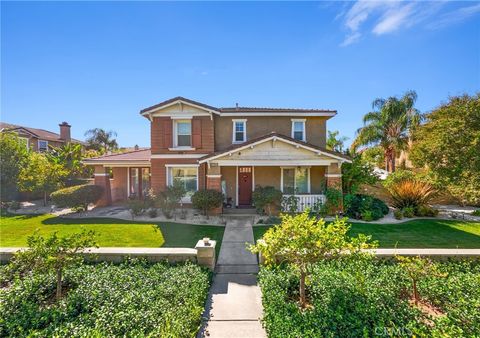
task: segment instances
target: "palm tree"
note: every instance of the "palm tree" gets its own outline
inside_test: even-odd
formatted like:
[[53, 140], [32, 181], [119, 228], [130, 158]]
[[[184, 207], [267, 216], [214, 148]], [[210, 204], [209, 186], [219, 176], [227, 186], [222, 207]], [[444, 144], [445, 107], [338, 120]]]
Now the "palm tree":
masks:
[[338, 152], [343, 152], [344, 144], [348, 139], [349, 138], [344, 136], [338, 137], [339, 133], [338, 129], [335, 131], [328, 131], [328, 137], [326, 142], [326, 146], [328, 150], [330, 150]]
[[118, 149], [118, 144], [115, 138], [118, 134], [114, 131], [106, 131], [100, 128], [95, 128], [87, 131], [85, 134], [87, 137], [88, 148], [97, 150], [106, 153], [109, 151]]
[[414, 107], [417, 97], [416, 91], [407, 91], [400, 99], [396, 97], [390, 97], [386, 99], [378, 98], [373, 101], [372, 106], [374, 111], [367, 113], [363, 118], [364, 126], [358, 129], [356, 138], [352, 144], [351, 148], [353, 152], [361, 146], [379, 146], [383, 149], [385, 156], [385, 169], [390, 172], [395, 171], [395, 159], [401, 150], [405, 150], [409, 143], [413, 131], [420, 123], [423, 118], [422, 114]]

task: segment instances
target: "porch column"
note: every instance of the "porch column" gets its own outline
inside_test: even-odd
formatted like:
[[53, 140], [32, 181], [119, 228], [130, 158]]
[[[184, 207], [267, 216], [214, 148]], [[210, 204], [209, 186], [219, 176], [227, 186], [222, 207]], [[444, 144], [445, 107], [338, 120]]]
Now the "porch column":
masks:
[[[206, 182], [206, 188], [210, 190], [216, 190], [222, 192], [221, 181], [221, 177], [222, 177], [219, 166], [215, 166], [217, 167], [211, 167], [207, 169]], [[223, 210], [222, 206], [218, 207], [220, 208], [215, 208], [209, 212], [213, 215], [217, 215], [221, 214]]]
[[110, 179], [110, 175], [107, 168], [103, 168], [105, 167], [98, 165], [93, 168], [95, 169], [94, 174], [94, 184], [100, 186], [104, 188], [104, 192], [102, 196], [98, 202], [97, 202], [96, 206], [106, 206], [111, 205], [112, 201], [111, 194]]
[[[341, 163], [339, 162], [328, 165], [325, 175], [327, 188], [331, 188], [336, 189], [343, 193], [342, 188], [342, 184]], [[339, 201], [338, 205], [331, 210], [331, 212], [339, 212], [343, 211], [343, 198]]]

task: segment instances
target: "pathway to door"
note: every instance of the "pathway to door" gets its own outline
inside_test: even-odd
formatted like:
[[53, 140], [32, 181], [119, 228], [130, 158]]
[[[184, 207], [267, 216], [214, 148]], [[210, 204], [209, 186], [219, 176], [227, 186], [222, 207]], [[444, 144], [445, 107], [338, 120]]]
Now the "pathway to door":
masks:
[[267, 336], [262, 326], [260, 320], [262, 316], [261, 291], [257, 283], [258, 264], [257, 257], [246, 249], [246, 243], [254, 243], [252, 226], [253, 218], [249, 216], [237, 216], [228, 218], [213, 281], [206, 307], [205, 316], [209, 320], [199, 333], [198, 337], [226, 338], [231, 337], [245, 337], [252, 338]]

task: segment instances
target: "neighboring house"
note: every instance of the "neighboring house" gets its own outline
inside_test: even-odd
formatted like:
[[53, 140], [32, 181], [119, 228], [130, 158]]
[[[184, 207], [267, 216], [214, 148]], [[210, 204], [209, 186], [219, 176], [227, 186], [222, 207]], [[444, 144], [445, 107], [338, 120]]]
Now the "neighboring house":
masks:
[[50, 147], [59, 147], [70, 142], [74, 143], [85, 144], [81, 141], [77, 140], [71, 138], [71, 126], [66, 122], [59, 124], [60, 129], [59, 134], [41, 129], [22, 126], [1, 122], [0, 123], [0, 132], [13, 132], [17, 134], [20, 140], [22, 140], [27, 148], [37, 152], [44, 152], [48, 151]]
[[[101, 203], [106, 204], [133, 196], [143, 198], [151, 186], [156, 191], [162, 191], [175, 180], [182, 181], [188, 193], [183, 203], [189, 203], [192, 193], [202, 189], [215, 189], [224, 192], [226, 206], [239, 207], [248, 207], [252, 205], [252, 193], [256, 186], [273, 186], [287, 194], [296, 193], [300, 198], [301, 207], [305, 207], [322, 198], [325, 186], [341, 186], [341, 164], [350, 161], [346, 155], [326, 150], [326, 121], [337, 114], [335, 110], [242, 107], [218, 108], [181, 97], [177, 97], [142, 110], [140, 114], [150, 122], [151, 148], [87, 159], [84, 163], [95, 166], [95, 183], [106, 187], [106, 193]], [[110, 180], [110, 167], [114, 176]]]

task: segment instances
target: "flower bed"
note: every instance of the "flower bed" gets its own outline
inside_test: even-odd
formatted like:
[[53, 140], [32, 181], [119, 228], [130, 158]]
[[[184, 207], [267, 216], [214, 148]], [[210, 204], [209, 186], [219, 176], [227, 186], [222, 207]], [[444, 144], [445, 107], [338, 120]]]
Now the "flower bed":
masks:
[[307, 283], [307, 294], [310, 304], [304, 311], [297, 306], [299, 281], [297, 275], [287, 267], [272, 269], [262, 268], [259, 277], [263, 295], [264, 317], [264, 325], [270, 337], [325, 337], [420, 336], [439, 336], [468, 337], [480, 335], [480, 262], [454, 262], [438, 263], [439, 270], [449, 275], [445, 277], [429, 277], [421, 281], [418, 286], [423, 303], [418, 306], [413, 305], [410, 298], [411, 282], [397, 263], [366, 259], [358, 261], [339, 260], [316, 264], [313, 270], [312, 278]]
[[64, 297], [57, 305], [54, 300], [55, 288], [55, 277], [51, 275], [37, 275], [15, 280], [0, 290], [0, 336], [20, 337], [29, 335], [71, 337], [112, 336], [149, 336], [190, 337], [194, 336], [199, 327], [205, 301], [208, 293], [210, 277], [208, 272], [193, 264], [171, 266], [167, 264], [148, 264], [136, 261], [117, 265], [110, 264], [84, 265], [66, 271]]

